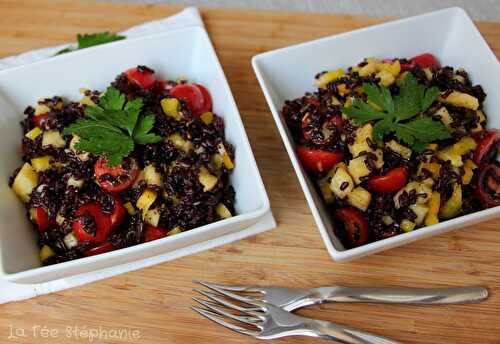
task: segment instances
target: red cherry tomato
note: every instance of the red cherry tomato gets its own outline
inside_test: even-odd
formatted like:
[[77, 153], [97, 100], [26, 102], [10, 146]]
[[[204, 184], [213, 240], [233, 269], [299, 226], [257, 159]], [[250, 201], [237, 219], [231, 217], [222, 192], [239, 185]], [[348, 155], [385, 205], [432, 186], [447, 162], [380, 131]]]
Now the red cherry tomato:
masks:
[[322, 172], [330, 170], [332, 167], [343, 159], [344, 155], [342, 152], [333, 152], [305, 147], [303, 146], [297, 146], [296, 151], [299, 159], [306, 170], [314, 172]]
[[32, 121], [34, 126], [37, 127], [42, 128], [44, 123], [48, 119], [49, 115], [48, 113], [44, 113], [46, 114], [42, 114], [35, 116], [32, 117]]
[[341, 131], [343, 127], [344, 121], [340, 115], [336, 115], [330, 119], [330, 123], [331, 123], [337, 128], [339, 132]]
[[146, 224], [144, 230], [144, 241], [147, 242], [159, 239], [167, 236], [168, 232], [167, 230], [162, 228]]
[[432, 54], [428, 53], [426, 53], [419, 55], [415, 56], [410, 59], [410, 63], [401, 63], [401, 72], [407, 71], [410, 70], [417, 65], [423, 68], [437, 69], [440, 68], [440, 64], [436, 57]]
[[389, 170], [385, 175], [373, 176], [368, 180], [368, 188], [375, 191], [379, 193], [391, 193], [397, 191], [406, 185], [408, 178], [408, 173], [406, 169], [402, 167], [396, 168]]
[[474, 155], [474, 162], [479, 165], [481, 164], [484, 158], [488, 156], [492, 149], [496, 149], [500, 143], [500, 130], [496, 129], [488, 129], [483, 132], [482, 137], [478, 143], [475, 150]]
[[111, 226], [111, 230], [112, 230], [118, 227], [123, 221], [125, 214], [125, 209], [121, 200], [119, 196], [115, 194], [114, 197], [115, 205], [113, 211], [110, 216]]
[[209, 93], [203, 86], [195, 84], [179, 84], [173, 88], [170, 92], [170, 96], [186, 101], [189, 108], [195, 116], [200, 116], [205, 112], [210, 111], [212, 106], [212, 101]]
[[496, 207], [500, 205], [500, 167], [493, 164], [489, 164], [482, 168], [479, 174], [477, 185], [475, 191], [475, 195], [486, 208]]
[[368, 222], [364, 216], [360, 212], [355, 209], [351, 208], [343, 208], [335, 210], [335, 217], [343, 223], [346, 234], [346, 238], [348, 243], [351, 247], [355, 247], [360, 246], [366, 243], [369, 239]]
[[85, 225], [82, 219], [78, 219], [72, 223], [72, 229], [75, 235], [80, 242], [83, 242], [87, 241], [95, 243], [101, 243], [105, 241], [111, 231], [111, 218], [103, 213], [100, 205], [96, 203], [89, 203], [77, 209], [75, 213], [75, 217], [88, 216], [92, 217], [95, 222], [96, 227], [96, 231], [95, 236], [85, 230]]
[[115, 248], [112, 243], [108, 242], [110, 241], [105, 241], [105, 242], [87, 250], [82, 253], [86, 256], [91, 256], [113, 251]]
[[40, 207], [36, 207], [38, 208], [34, 208], [34, 212], [35, 222], [37, 223], [39, 231], [42, 233], [46, 231], [51, 224], [53, 224], [53, 223], [49, 218], [47, 213], [44, 208]]
[[[105, 158], [99, 158], [96, 162], [94, 166], [94, 174], [100, 186], [108, 192], [117, 193], [121, 192], [127, 189], [134, 183], [137, 178], [139, 174], [139, 168], [137, 162], [134, 158], [126, 158], [131, 160], [127, 164], [131, 166], [129, 170], [125, 170], [123, 167], [123, 164], [115, 167], [110, 167], [108, 166]], [[119, 183], [114, 183], [108, 179], [105, 179], [104, 176], [110, 176], [115, 178], [116, 180], [119, 176]]]
[[154, 74], [150, 69], [141, 66], [137, 66], [139, 67], [129, 69], [125, 72], [128, 79], [132, 82], [147, 90], [153, 87], [156, 81], [156, 78]]

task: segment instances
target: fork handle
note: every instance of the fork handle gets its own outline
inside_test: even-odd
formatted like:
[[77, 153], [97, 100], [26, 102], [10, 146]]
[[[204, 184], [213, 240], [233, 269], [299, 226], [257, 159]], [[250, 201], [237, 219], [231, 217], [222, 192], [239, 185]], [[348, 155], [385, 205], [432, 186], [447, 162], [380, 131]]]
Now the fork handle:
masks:
[[488, 292], [486, 288], [480, 287], [446, 288], [427, 289], [415, 288], [370, 288], [348, 287], [326, 287], [315, 289], [314, 294], [318, 295], [315, 303], [332, 302], [353, 302], [376, 303], [403, 304], [459, 304], [480, 302], [488, 297]]
[[304, 335], [316, 337], [323, 339], [330, 340], [340, 343], [347, 344], [401, 344], [401, 343], [390, 339], [373, 334], [365, 332], [345, 326], [319, 320], [307, 319], [304, 324], [306, 326], [305, 331], [301, 333]]

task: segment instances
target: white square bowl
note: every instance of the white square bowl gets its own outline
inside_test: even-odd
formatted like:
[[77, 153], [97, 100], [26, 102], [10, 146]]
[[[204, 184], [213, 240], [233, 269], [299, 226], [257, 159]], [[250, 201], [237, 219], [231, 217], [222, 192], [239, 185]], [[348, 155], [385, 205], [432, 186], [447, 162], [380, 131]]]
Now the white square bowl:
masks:
[[488, 95], [485, 104], [490, 127], [500, 128], [500, 98], [497, 94], [500, 87], [500, 64], [465, 11], [460, 8], [450, 8], [414, 17], [395, 21], [316, 40], [256, 55], [252, 61], [252, 65], [277, 125], [308, 203], [325, 244], [332, 258], [337, 261], [346, 261], [408, 243], [420, 239], [483, 221], [500, 215], [500, 206], [450, 220], [434, 225], [351, 249], [346, 249], [335, 235], [333, 229], [334, 225], [321, 197], [316, 191], [312, 182], [303, 169], [297, 158], [293, 139], [280, 113], [285, 100], [300, 97], [307, 91], [312, 92], [314, 77], [320, 71], [352, 66], [366, 57], [411, 57], [427, 51], [437, 56], [443, 65], [465, 68], [474, 83], [481, 84]]
[[[270, 209], [269, 201], [263, 184], [235, 102], [222, 69], [206, 32], [201, 27], [192, 27], [136, 39], [130, 39], [51, 58], [37, 63], [0, 71], [0, 155], [3, 159], [0, 168], [0, 218], [0, 277], [8, 280], [27, 283], [44, 282], [81, 273], [109, 267], [150, 257], [199, 243], [242, 230], [260, 220]], [[189, 80], [205, 85], [212, 95], [214, 112], [222, 116], [225, 122], [227, 140], [235, 146], [235, 169], [230, 178], [236, 192], [236, 216], [173, 236], [104, 254], [44, 267], [40, 266], [35, 232], [25, 215], [24, 207], [7, 185], [8, 177], [21, 162], [20, 144], [23, 133], [19, 124], [26, 106], [35, 103], [39, 97], [58, 95], [75, 101], [81, 97], [78, 92], [80, 87], [102, 90], [122, 71], [137, 65], [146, 65], [154, 69], [158, 75], [172, 80], [185, 75]]]

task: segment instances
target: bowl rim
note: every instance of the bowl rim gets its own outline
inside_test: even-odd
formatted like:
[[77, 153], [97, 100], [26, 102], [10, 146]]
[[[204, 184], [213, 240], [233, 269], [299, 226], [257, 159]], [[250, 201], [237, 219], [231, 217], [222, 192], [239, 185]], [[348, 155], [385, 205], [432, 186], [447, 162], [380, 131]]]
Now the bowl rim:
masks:
[[[396, 30], [398, 25], [424, 20], [436, 16], [450, 15], [459, 16], [475, 29], [478, 35], [478, 41], [486, 46], [489, 58], [497, 60], [495, 55], [487, 44], [470, 17], [463, 8], [454, 6], [406, 18], [397, 19], [341, 33], [310, 40], [257, 54], [253, 56], [251, 61], [253, 69], [272, 114], [279, 132], [308, 204], [324, 243], [329, 253], [335, 261], [344, 262], [355, 258], [374, 253], [397, 246], [402, 242], [407, 243], [430, 236], [436, 232], [440, 234], [465, 226], [472, 221], [476, 222], [483, 221], [500, 215], [500, 206], [495, 207], [460, 216], [452, 219], [446, 220], [434, 225], [422, 227], [415, 231], [408, 232], [376, 241], [355, 248], [345, 248], [338, 237], [328, 229], [321, 216], [319, 208], [315, 203], [313, 194], [317, 195], [317, 199], [324, 204], [323, 199], [312, 186], [314, 182], [309, 176], [295, 156], [295, 142], [287, 137], [287, 129], [281, 120], [281, 111], [274, 102], [270, 92], [269, 83], [266, 79], [260, 65], [260, 61], [272, 56], [284, 54], [290, 51], [308, 48], [313, 45], [325, 43], [334, 40], [385, 28], [392, 27]], [[339, 250], [334, 246], [333, 241], [337, 241], [344, 250]]]
[[[118, 46], [124, 46], [132, 44], [137, 41], [160, 40], [165, 37], [174, 35], [194, 33], [200, 35], [209, 48], [206, 53], [211, 54], [214, 62], [211, 66], [221, 78], [223, 85], [219, 92], [227, 94], [229, 102], [229, 115], [236, 116], [235, 126], [232, 130], [237, 130], [242, 139], [242, 150], [243, 158], [249, 160], [251, 168], [257, 178], [253, 182], [257, 188], [258, 206], [253, 210], [238, 214], [230, 218], [219, 220], [172, 236], [168, 236], [160, 239], [135, 245], [93, 256], [86, 257], [46, 266], [39, 266], [16, 272], [11, 273], [3, 271], [2, 277], [9, 280], [27, 279], [51, 271], [68, 271], [72, 268], [82, 266], [91, 266], [96, 263], [127, 255], [150, 250], [171, 242], [186, 240], [194, 236], [202, 235], [216, 229], [258, 219], [265, 215], [271, 208], [269, 198], [259, 169], [239, 110], [223, 69], [209, 36], [204, 27], [196, 25], [138, 37], [134, 37], [126, 39], [75, 51], [70, 54], [55, 55], [49, 58], [23, 65], [16, 66], [0, 71], [0, 78], [23, 69], [43, 68], [45, 64], [52, 64], [65, 59], [71, 59], [81, 55], [91, 54], [100, 50], [111, 50]], [[129, 264], [144, 258], [138, 258], [130, 261], [112, 264], [107, 268], [125, 264]], [[217, 240], [222, 234], [214, 238], [188, 244], [183, 247], [195, 245], [210, 240]], [[154, 257], [172, 251], [173, 249], [168, 250], [149, 256]], [[69, 271], [67, 276], [74, 276]], [[97, 267], [96, 271], [102, 269]]]

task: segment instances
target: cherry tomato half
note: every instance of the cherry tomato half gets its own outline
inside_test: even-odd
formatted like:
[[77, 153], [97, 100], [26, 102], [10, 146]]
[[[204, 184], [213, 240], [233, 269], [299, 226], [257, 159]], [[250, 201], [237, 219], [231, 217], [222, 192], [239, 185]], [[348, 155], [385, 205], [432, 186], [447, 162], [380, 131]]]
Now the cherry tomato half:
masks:
[[98, 245], [83, 252], [84, 256], [91, 256], [113, 251], [115, 248], [112, 243], [108, 242], [110, 241], [105, 241], [105, 242]]
[[194, 116], [201, 116], [204, 112], [211, 111], [212, 106], [212, 102], [211, 97], [208, 91], [203, 86], [196, 84], [179, 84], [173, 88], [170, 92], [170, 96], [177, 98], [186, 102], [189, 108], [192, 112]]
[[402, 167], [389, 170], [385, 175], [373, 176], [368, 180], [368, 188], [375, 191], [379, 193], [390, 193], [395, 192], [399, 190], [406, 185], [408, 178], [408, 173], [406, 169]]
[[123, 222], [125, 214], [125, 209], [121, 200], [120, 196], [115, 194], [114, 196], [114, 200], [115, 204], [113, 211], [110, 216], [111, 226], [111, 230], [115, 229], [116, 228]]
[[341, 116], [334, 116], [327, 120], [323, 118], [319, 118], [319, 121], [324, 121], [321, 123], [312, 123], [312, 117], [307, 115], [302, 118], [301, 125], [302, 132], [304, 139], [318, 145], [323, 145], [328, 144], [339, 138], [343, 124], [343, 120]]
[[88, 216], [93, 218], [96, 226], [96, 231], [95, 236], [85, 230], [85, 225], [83, 219], [78, 219], [72, 223], [72, 229], [75, 235], [80, 242], [84, 242], [87, 241], [95, 243], [101, 243], [105, 241], [111, 231], [111, 218], [102, 212], [101, 206], [96, 203], [89, 203], [85, 205], [80, 207], [75, 213], [76, 217]]
[[440, 64], [436, 57], [432, 54], [428, 53], [426, 53], [419, 55], [415, 56], [410, 59], [410, 63], [402, 63], [401, 66], [401, 72], [408, 71], [406, 70], [411, 70], [413, 67], [417, 65], [423, 68], [437, 69], [440, 68]]
[[299, 159], [306, 170], [314, 172], [324, 172], [330, 170], [332, 167], [343, 159], [344, 155], [342, 152], [333, 152], [322, 150], [317, 149], [313, 149], [303, 146], [297, 146], [296, 151]]
[[127, 171], [124, 167], [125, 163], [115, 167], [109, 167], [107, 164], [106, 159], [101, 157], [96, 162], [94, 166], [94, 174], [100, 186], [108, 192], [116, 193], [121, 192], [129, 188], [136, 180], [139, 174], [139, 168], [137, 162], [134, 158], [126, 158], [129, 159], [126, 163], [127, 166], [130, 166]]
[[49, 218], [47, 213], [44, 208], [40, 207], [38, 207], [33, 209], [33, 211], [34, 219], [38, 226], [38, 230], [42, 233], [46, 231], [51, 224], [53, 224], [53, 223]]
[[156, 81], [156, 78], [153, 71], [151, 69], [139, 66], [134, 68], [128, 69], [125, 73], [128, 79], [132, 82], [138, 85], [142, 88], [147, 90], [153, 87]]
[[144, 241], [147, 242], [156, 240], [167, 236], [168, 235], [168, 231], [166, 229], [146, 224], [144, 230]]
[[476, 188], [475, 192], [475, 196], [480, 200], [483, 205], [487, 208], [495, 207], [500, 205], [500, 167], [493, 164], [489, 164], [482, 168], [479, 174], [478, 182]]
[[42, 128], [46, 120], [48, 119], [49, 115], [48, 113], [44, 113], [46, 114], [42, 114], [34, 116], [32, 118], [33, 125], [36, 127]]
[[356, 209], [347, 207], [335, 210], [335, 217], [343, 223], [346, 234], [347, 243], [352, 247], [357, 247], [363, 245], [369, 240], [368, 222], [364, 216], [358, 211]]
[[483, 137], [478, 143], [475, 150], [474, 155], [474, 162], [479, 165], [482, 163], [485, 158], [489, 156], [489, 154], [493, 149], [497, 149], [500, 144], [500, 130], [496, 129], [489, 129], [485, 130], [481, 136]]

